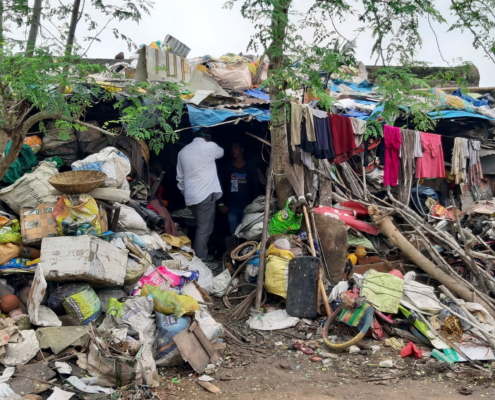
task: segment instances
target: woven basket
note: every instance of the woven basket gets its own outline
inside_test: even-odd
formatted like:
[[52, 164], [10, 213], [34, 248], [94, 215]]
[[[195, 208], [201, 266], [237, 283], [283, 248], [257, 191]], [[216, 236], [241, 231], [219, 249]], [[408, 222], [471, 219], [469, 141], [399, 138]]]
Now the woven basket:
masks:
[[102, 172], [89, 170], [80, 170], [76, 171], [71, 171], [55, 175], [48, 179], [49, 183], [62, 193], [67, 194], [79, 194], [86, 193], [102, 185], [107, 178], [106, 174]]

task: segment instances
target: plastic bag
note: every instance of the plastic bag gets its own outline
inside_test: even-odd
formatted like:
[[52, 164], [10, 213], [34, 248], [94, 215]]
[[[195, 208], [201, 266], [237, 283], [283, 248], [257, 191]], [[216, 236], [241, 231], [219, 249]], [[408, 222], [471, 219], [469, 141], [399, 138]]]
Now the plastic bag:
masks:
[[101, 235], [102, 232], [99, 220], [99, 209], [95, 200], [87, 194], [69, 196], [64, 194], [60, 198], [53, 210], [52, 215], [57, 224], [57, 234], [60, 236]]
[[186, 314], [191, 314], [200, 309], [196, 300], [187, 295], [180, 295], [174, 292], [162, 290], [152, 285], [144, 285], [140, 295], [143, 296], [153, 295], [154, 311], [167, 315], [173, 314], [177, 319]]
[[3, 225], [0, 229], [0, 243], [4, 244], [5, 243], [11, 243], [21, 245], [22, 243], [21, 235], [20, 230], [19, 221], [15, 219], [15, 220], [10, 221]]
[[124, 303], [119, 302], [118, 299], [114, 298], [110, 298], [108, 301], [106, 313], [108, 315], [112, 315], [116, 317], [117, 318], [121, 318], [124, 305]]
[[145, 259], [137, 257], [133, 254], [129, 253], [127, 262], [126, 267], [126, 274], [124, 282], [125, 285], [131, 284], [135, 284], [143, 275], [147, 271], [151, 264]]
[[173, 339], [175, 335], [189, 327], [190, 323], [190, 318], [188, 317], [175, 318], [174, 316], [169, 316], [156, 312], [156, 323], [158, 330], [154, 345], [155, 360], [159, 360], [167, 355], [177, 348], [177, 347]]
[[73, 163], [71, 168], [74, 170], [89, 170], [100, 171], [106, 174], [107, 178], [101, 187], [106, 187], [121, 188], [126, 181], [126, 177], [131, 171], [131, 165], [129, 159], [120, 151], [113, 147], [106, 147], [98, 153], [91, 155], [84, 159]]
[[[3, 186], [7, 186], [14, 183], [26, 173], [34, 167], [38, 165], [38, 160], [32, 149], [27, 145], [23, 145], [16, 160], [11, 164], [1, 181]], [[12, 141], [9, 141], [5, 149], [6, 156], [11, 150]]]
[[236, 63], [228, 64], [226, 68], [212, 68], [209, 72], [222, 87], [227, 89], [238, 90], [246, 90], [250, 89], [252, 82], [252, 77], [247, 64], [242, 62]]
[[[213, 281], [213, 295], [216, 297], [222, 298], [224, 296], [226, 288], [231, 279], [231, 275], [227, 269], [221, 273], [214, 278]], [[238, 280], [237, 278], [232, 281], [231, 287], [233, 287], [237, 285], [238, 284]]]
[[68, 284], [60, 287], [48, 300], [48, 306], [53, 309], [58, 308], [61, 304], [66, 312], [78, 320], [84, 325], [87, 325], [91, 322], [97, 319], [101, 312], [101, 302], [95, 291], [87, 284]]
[[286, 203], [286, 207], [278, 212], [271, 218], [269, 226], [269, 231], [270, 235], [283, 234], [297, 234], [301, 227], [302, 215], [297, 215], [289, 208], [290, 198]]
[[191, 261], [187, 257], [180, 253], [168, 253], [174, 260], [180, 261], [181, 265], [180, 269], [183, 270], [187, 268], [189, 270], [199, 272], [198, 285], [209, 294], [211, 294], [213, 290], [213, 275], [212, 270], [207, 267], [198, 257], [194, 256]]
[[0, 264], [3, 265], [20, 255], [20, 247], [11, 243], [7, 243], [5, 244], [0, 244]]

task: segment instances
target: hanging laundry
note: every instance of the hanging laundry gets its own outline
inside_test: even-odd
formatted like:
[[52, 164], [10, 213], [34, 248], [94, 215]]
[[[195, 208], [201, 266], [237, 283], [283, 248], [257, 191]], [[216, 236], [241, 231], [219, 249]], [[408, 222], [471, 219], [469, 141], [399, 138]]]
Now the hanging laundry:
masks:
[[301, 126], [300, 133], [301, 137], [300, 138], [300, 144], [299, 146], [301, 150], [306, 152], [312, 155], [316, 154], [317, 150], [317, 142], [315, 141], [309, 141], [308, 136], [306, 124], [302, 124]]
[[301, 160], [304, 165], [310, 170], [313, 171], [315, 168], [312, 158], [311, 154], [303, 150], [300, 151], [301, 155]]
[[402, 139], [402, 143], [400, 153], [399, 196], [399, 200], [404, 204], [409, 204], [410, 199], [412, 182], [415, 170], [415, 153], [416, 131], [405, 129], [401, 129]]
[[483, 177], [482, 169], [480, 159], [479, 152], [481, 148], [481, 144], [480, 141], [474, 140], [469, 140], [469, 157], [470, 161], [467, 178], [467, 183], [470, 185], [474, 185], [479, 183]]
[[313, 116], [311, 108], [307, 105], [302, 105], [294, 103], [291, 103], [291, 145], [301, 145], [301, 123], [305, 122], [304, 126], [306, 130], [307, 140], [311, 142], [315, 142], [316, 140], [314, 126]]
[[332, 140], [330, 132], [330, 128], [328, 114], [327, 112], [313, 109], [312, 111], [314, 118], [315, 133], [316, 139], [316, 144], [314, 152], [312, 154], [318, 159], [332, 159], [336, 156], [332, 144]]
[[441, 136], [439, 135], [429, 133], [421, 132], [421, 140], [423, 155], [422, 157], [417, 159], [416, 166], [416, 178], [445, 178], [445, 170], [443, 149], [441, 141]]
[[335, 152], [335, 158], [334, 160], [335, 164], [339, 164], [348, 160], [352, 156], [352, 152], [355, 148], [354, 132], [350, 118], [334, 114], [329, 114], [331, 138], [334, 152]]
[[421, 132], [417, 131], [415, 131], [415, 145], [414, 156], [417, 158], [419, 158], [423, 156], [423, 154], [421, 142]]
[[400, 129], [396, 127], [385, 125], [384, 128], [385, 156], [384, 179], [384, 186], [397, 186], [399, 175], [399, 156], [402, 140]]
[[466, 161], [465, 148], [463, 142], [464, 138], [454, 138], [454, 146], [452, 151], [451, 172], [454, 178], [456, 185], [460, 184], [466, 181]]
[[362, 145], [366, 128], [366, 121], [360, 119], [354, 118], [350, 118], [351, 121], [355, 137], [355, 144], [356, 148], [360, 147]]

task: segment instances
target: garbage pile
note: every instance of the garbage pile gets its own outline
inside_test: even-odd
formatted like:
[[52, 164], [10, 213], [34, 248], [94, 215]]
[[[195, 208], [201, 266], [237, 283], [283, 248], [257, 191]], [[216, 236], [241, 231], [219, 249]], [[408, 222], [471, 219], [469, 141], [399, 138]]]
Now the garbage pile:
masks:
[[[489, 374], [495, 356], [495, 312], [493, 263], [495, 256], [492, 246], [494, 201], [481, 201], [464, 211], [458, 209], [454, 200], [446, 208], [438, 201], [430, 201], [426, 218], [395, 198], [394, 193], [388, 189], [385, 200], [367, 192], [367, 199], [354, 196], [344, 197], [342, 190], [324, 199], [324, 186], [331, 177], [321, 173], [313, 188], [319, 194], [320, 204], [314, 207], [311, 193], [303, 195], [298, 185], [304, 185], [305, 175], [301, 173], [299, 183], [291, 177], [290, 169], [307, 168], [294, 165], [288, 167], [288, 177], [297, 195], [287, 201], [285, 208], [269, 216], [269, 223], [264, 228], [269, 238], [257, 247], [267, 251], [256, 250], [257, 243], [243, 245], [231, 255], [237, 269], [225, 292], [224, 303], [231, 311], [231, 321], [244, 321], [244, 326], [254, 332], [284, 330], [296, 338], [299, 324], [314, 326], [318, 333], [295, 341], [292, 348], [330, 366], [329, 357], [322, 357], [318, 354], [362, 353], [363, 339], [369, 338], [396, 350], [401, 357], [434, 358], [445, 364], [466, 363]], [[252, 309], [254, 294], [246, 295], [245, 285], [256, 286], [260, 264], [264, 264], [262, 311]], [[245, 331], [227, 328], [240, 343], [246, 338]], [[242, 230], [243, 234], [260, 240], [252, 226]]]
[[[88, 144], [73, 134], [72, 140], [62, 145], [55, 139], [59, 132], [53, 126], [43, 140], [37, 136], [28, 137], [20, 156], [3, 179], [0, 200], [4, 206], [0, 214], [0, 329], [2, 336], [0, 347], [0, 363], [6, 367], [2, 379], [0, 396], [36, 394], [52, 389], [52, 399], [69, 398], [76, 393], [109, 394], [126, 385], [160, 386], [157, 367], [177, 366], [189, 361], [198, 372], [203, 372], [208, 364], [221, 362], [221, 338], [223, 326], [212, 318], [207, 305], [214, 288], [212, 272], [187, 245], [188, 239], [176, 237], [177, 229], [164, 204], [139, 177], [143, 161], [142, 144], [131, 138], [122, 139], [130, 145], [103, 146], [81, 159], [77, 159], [77, 146]], [[64, 385], [52, 384], [55, 376], [61, 377]]]

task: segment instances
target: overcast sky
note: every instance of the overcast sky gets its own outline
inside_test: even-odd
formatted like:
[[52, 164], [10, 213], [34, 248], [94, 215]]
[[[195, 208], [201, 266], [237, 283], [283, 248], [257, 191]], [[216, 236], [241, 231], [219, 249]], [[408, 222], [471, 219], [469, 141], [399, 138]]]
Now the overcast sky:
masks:
[[[241, 17], [238, 6], [232, 10], [222, 9], [225, 0], [157, 0], [151, 15], [146, 15], [139, 24], [129, 21], [118, 24], [119, 31], [131, 37], [136, 44], [148, 44], [155, 40], [163, 40], [167, 34], [171, 34], [192, 49], [189, 57], [206, 55], [219, 56], [229, 52], [246, 52], [246, 48], [254, 29], [252, 24]], [[472, 45], [473, 38], [469, 32], [447, 32], [449, 25], [432, 24], [438, 37], [444, 59], [451, 63], [460, 58], [464, 61], [471, 61], [479, 68], [481, 77], [481, 86], [495, 86], [495, 65], [484, 56], [482, 51], [474, 49]], [[88, 57], [101, 58], [112, 58], [122, 50], [128, 58], [129, 54], [125, 43], [114, 38], [109, 29], [102, 37], [102, 43], [94, 43], [88, 53]], [[420, 31], [424, 39], [423, 46], [416, 59], [429, 62], [436, 66], [447, 66], [440, 56], [434, 36], [426, 20], [421, 22]], [[371, 58], [370, 52], [373, 39], [368, 31], [360, 34], [357, 40], [357, 59], [367, 64], [374, 64], [375, 58]], [[340, 33], [350, 39], [357, 35], [353, 31], [360, 26], [357, 21], [351, 19], [337, 25]], [[452, 21], [447, 10], [451, 0], [436, 0], [437, 7], [443, 12], [445, 18]], [[304, 11], [314, 0], [295, 0], [296, 9]], [[85, 33], [83, 20], [75, 36], [82, 37]], [[106, 22], [105, 17], [95, 14], [95, 19], [103, 26]], [[307, 41], [311, 39], [311, 34], [307, 31], [304, 35]]]

